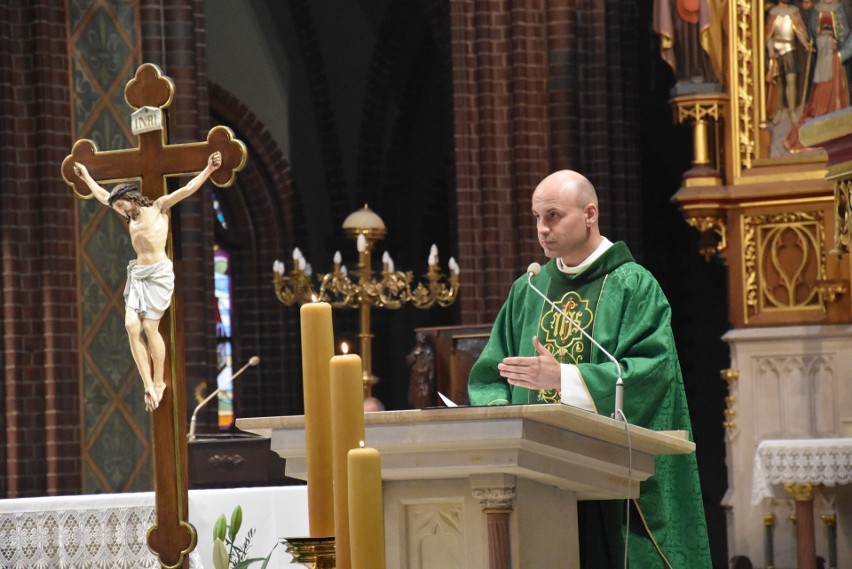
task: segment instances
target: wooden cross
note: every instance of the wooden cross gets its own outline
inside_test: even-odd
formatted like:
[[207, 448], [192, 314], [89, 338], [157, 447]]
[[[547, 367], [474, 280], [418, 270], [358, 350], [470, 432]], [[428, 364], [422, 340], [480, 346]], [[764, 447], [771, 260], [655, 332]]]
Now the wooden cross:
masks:
[[[169, 324], [161, 332], [168, 348], [164, 377], [168, 394], [153, 413], [156, 522], [148, 531], [148, 547], [158, 558], [160, 565], [167, 568], [188, 567], [189, 553], [196, 547], [197, 532], [188, 520], [188, 462], [187, 451], [185, 362], [179, 355], [184, 353], [182, 308], [179, 294], [182, 290], [180, 266], [176, 264], [175, 300], [163, 320]], [[75, 143], [71, 153], [62, 163], [62, 176], [80, 198], [92, 198], [86, 185], [74, 172], [74, 162], [85, 164], [94, 180], [101, 182], [114, 182], [131, 179], [139, 180], [142, 192], [153, 200], [167, 193], [167, 177], [194, 175], [203, 170], [211, 153], [218, 151], [222, 154], [222, 166], [211, 175], [210, 180], [219, 187], [229, 187], [246, 162], [246, 148], [227, 127], [217, 126], [209, 131], [206, 142], [168, 145], [167, 122], [163, 119], [159, 127], [140, 134], [138, 148], [100, 152], [93, 141], [84, 139]], [[125, 99], [132, 108], [144, 110], [139, 121], [154, 122], [171, 103], [174, 95], [174, 84], [155, 64], [142, 64], [125, 89]], [[169, 255], [174, 258], [172, 238], [167, 246]]]

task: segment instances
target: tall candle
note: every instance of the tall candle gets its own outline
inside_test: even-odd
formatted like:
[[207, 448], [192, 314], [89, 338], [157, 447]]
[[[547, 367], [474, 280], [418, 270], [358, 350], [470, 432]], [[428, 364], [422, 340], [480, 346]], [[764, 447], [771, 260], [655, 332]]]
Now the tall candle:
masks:
[[350, 555], [347, 456], [350, 450], [358, 447], [365, 437], [363, 398], [362, 360], [358, 355], [342, 355], [331, 358], [330, 367], [332, 423], [332, 451], [334, 486], [335, 536], [336, 569], [350, 569]]
[[329, 537], [334, 535], [333, 485], [329, 362], [334, 353], [333, 331], [330, 305], [322, 301], [302, 305], [300, 312], [301, 324], [303, 379], [307, 473], [307, 483], [310, 537]]
[[381, 460], [379, 452], [372, 448], [359, 448], [348, 451], [348, 482], [351, 569], [386, 569], [385, 553], [384, 514], [382, 493]]

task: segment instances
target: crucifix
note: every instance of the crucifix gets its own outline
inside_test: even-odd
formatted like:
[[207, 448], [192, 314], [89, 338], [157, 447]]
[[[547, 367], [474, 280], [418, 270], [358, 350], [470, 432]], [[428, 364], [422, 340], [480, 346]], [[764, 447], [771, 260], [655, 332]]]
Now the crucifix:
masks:
[[[229, 187], [246, 162], [246, 148], [227, 127], [217, 126], [209, 131], [206, 142], [168, 145], [167, 126], [163, 111], [172, 103], [175, 83], [154, 64], [142, 64], [125, 88], [125, 100], [135, 111], [131, 118], [134, 133], [138, 134], [139, 143], [136, 148], [100, 152], [93, 141], [85, 139], [77, 141], [61, 166], [62, 176], [79, 198], [86, 199], [95, 197], [126, 215], [129, 224], [168, 223], [169, 207], [195, 190], [208, 178], [219, 187]], [[131, 336], [131, 349], [145, 384], [145, 405], [153, 414], [156, 523], [147, 531], [148, 546], [163, 568], [187, 568], [190, 554], [197, 542], [196, 530], [188, 521], [188, 465], [186, 433], [186, 393], [180, 269], [170, 276], [177, 279], [174, 303], [169, 288], [159, 295], [162, 306], [154, 308], [155, 328], [144, 332], [161, 336], [164, 354], [161, 379], [156, 385], [142, 373], [143, 366], [150, 366], [150, 340], [143, 359], [134, 350]], [[161, 234], [144, 227], [130, 227], [139, 266], [147, 267], [145, 254], [165, 250], [169, 258], [175, 258], [172, 240], [166, 224], [161, 230], [169, 235], [165, 243], [150, 246], [150, 236]], [[117, 204], [133, 192], [143, 195], [150, 210], [157, 206], [157, 215], [148, 220], [127, 204]], [[169, 195], [167, 177], [197, 175], [185, 186]], [[137, 179], [140, 186], [138, 190], [118, 186], [109, 194], [97, 182], [118, 182]], [[164, 328], [159, 330], [159, 310], [164, 310]], [[144, 308], [151, 309], [143, 298], [143, 312], [138, 312], [144, 323]], [[166, 260], [170, 270], [172, 261]]]

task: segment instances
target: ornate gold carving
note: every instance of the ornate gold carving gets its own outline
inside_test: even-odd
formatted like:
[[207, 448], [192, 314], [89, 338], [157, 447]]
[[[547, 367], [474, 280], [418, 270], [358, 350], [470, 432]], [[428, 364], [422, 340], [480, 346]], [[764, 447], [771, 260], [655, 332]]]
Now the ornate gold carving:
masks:
[[736, 404], [736, 398], [732, 393], [735, 384], [739, 377], [739, 370], [733, 368], [729, 368], [720, 371], [720, 377], [728, 383], [729, 396], [725, 397], [726, 408], [724, 412], [725, 421], [723, 422], [723, 426], [730, 435], [737, 428], [734, 419], [736, 415], [735, 402]]
[[728, 408], [723, 412], [726, 420], [723, 422], [723, 426], [727, 429], [730, 434], [736, 428], [736, 424], [733, 419], [735, 418], [736, 414], [736, 410], [730, 407], [735, 403], [735, 398], [731, 397], [726, 397], [725, 401]]
[[755, 314], [758, 310], [757, 277], [757, 248], [755, 236], [756, 232], [755, 226], [743, 218], [743, 249], [744, 298], [745, 304], [744, 319], [747, 324], [750, 314]]
[[734, 165], [738, 176], [741, 167], [750, 168], [756, 156], [755, 124], [754, 111], [754, 95], [755, 89], [754, 78], [762, 75], [756, 67], [754, 59], [754, 43], [753, 30], [761, 28], [759, 23], [753, 21], [754, 17], [753, 13], [756, 3], [751, 0], [736, 0], [736, 20], [734, 28], [731, 32], [735, 43], [737, 61], [736, 66], [735, 86], [737, 97], [737, 133], [740, 162]]
[[726, 381], [729, 385], [738, 380], [740, 375], [739, 370], [734, 368], [729, 368], [720, 371], [720, 375], [722, 379]]
[[820, 518], [825, 524], [826, 526], [831, 527], [836, 525], [837, 520], [835, 514], [827, 514], [825, 515], [821, 515]]
[[[699, 247], [699, 251], [705, 258], [708, 263], [714, 255], [721, 252], [727, 248], [727, 229], [724, 220], [719, 217], [709, 216], [702, 217], [687, 217], [686, 222], [692, 227], [696, 229], [703, 235]], [[711, 234], [715, 234], [717, 238], [713, 238]]]
[[813, 500], [814, 494], [814, 486], [810, 483], [786, 483], [782, 486], [788, 494], [792, 495], [795, 501], [809, 501]]
[[826, 279], [826, 255], [823, 248], [824, 238], [823, 214], [819, 211], [806, 212], [793, 212], [742, 217], [744, 258], [744, 284], [745, 320], [762, 312], [825, 309], [825, 301], [817, 289], [817, 283]]
[[764, 515], [764, 523], [765, 527], [770, 527], [774, 526], [775, 522], [775, 516], [773, 513], [769, 513]]
[[835, 301], [838, 296], [848, 292], [848, 287], [846, 281], [834, 280], [820, 280], [814, 285], [822, 301], [824, 312], [826, 309], [826, 305]]
[[850, 191], [852, 188], [852, 179], [837, 180], [834, 187], [835, 217], [834, 247], [831, 252], [837, 255], [843, 255], [849, 252], [850, 233], [852, 235], [852, 206], [850, 203]]
[[688, 120], [701, 121], [708, 119], [720, 120], [722, 117], [722, 111], [724, 107], [722, 100], [697, 100], [682, 103], [676, 100], [675, 103], [676, 114], [675, 118], [678, 123], [681, 124]]

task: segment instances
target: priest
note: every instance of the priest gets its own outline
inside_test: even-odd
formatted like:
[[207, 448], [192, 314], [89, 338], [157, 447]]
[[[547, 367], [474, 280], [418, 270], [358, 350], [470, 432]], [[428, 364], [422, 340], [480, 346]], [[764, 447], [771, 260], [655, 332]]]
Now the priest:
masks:
[[[613, 243], [599, 233], [597, 193], [590, 181], [577, 172], [566, 170], [548, 175], [533, 192], [532, 205], [540, 245], [549, 261], [531, 282], [574, 321], [569, 321], [529, 287], [527, 274], [516, 280], [496, 319], [488, 343], [471, 371], [468, 389], [472, 405], [492, 405], [560, 402], [608, 416], [615, 412], [616, 365], [574, 326], [579, 325], [621, 364], [624, 384], [624, 414], [628, 422], [653, 430], [685, 430], [691, 434], [691, 424], [672, 330], [670, 305], [655, 278], [634, 260], [624, 242]], [[585, 568], [624, 567], [625, 544], [630, 567], [708, 568], [712, 566], [695, 454], [658, 456], [654, 475], [640, 485], [640, 498], [631, 501], [629, 515], [623, 501], [579, 502], [581, 565]]]

